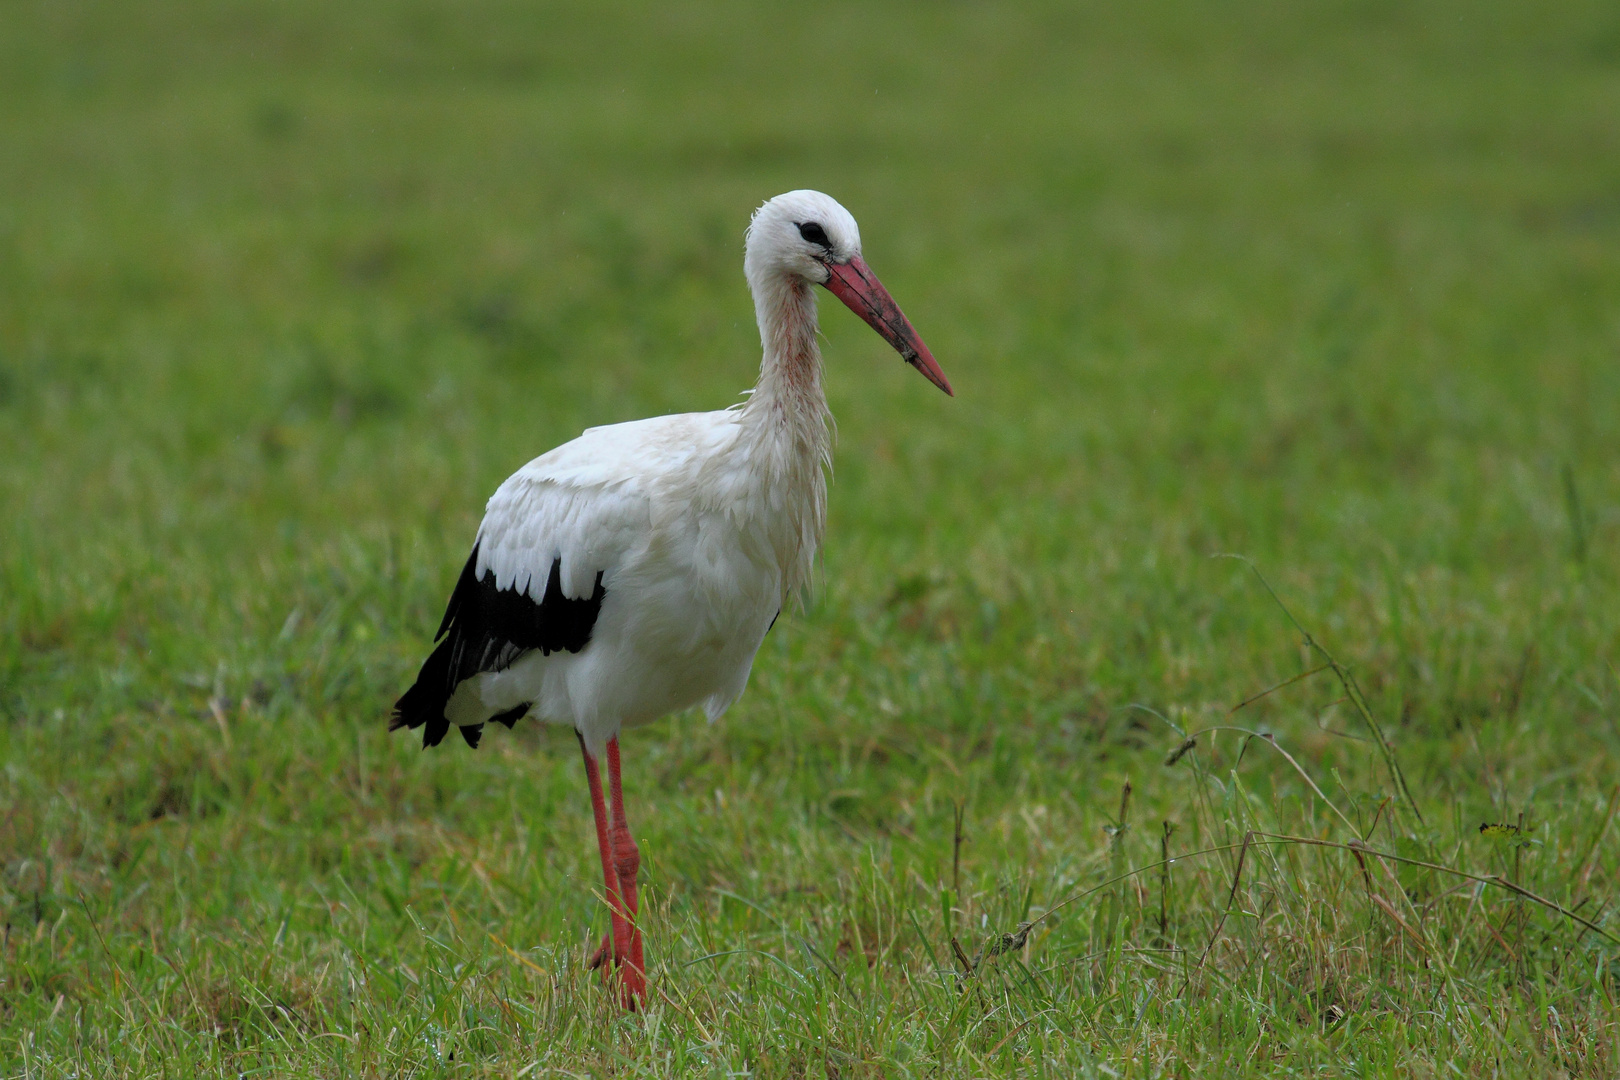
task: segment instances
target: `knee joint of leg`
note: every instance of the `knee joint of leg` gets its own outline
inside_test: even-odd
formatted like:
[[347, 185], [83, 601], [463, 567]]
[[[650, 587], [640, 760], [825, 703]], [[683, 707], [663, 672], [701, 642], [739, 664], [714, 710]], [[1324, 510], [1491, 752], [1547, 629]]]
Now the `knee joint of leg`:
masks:
[[640, 861], [639, 850], [628, 834], [624, 833], [615, 839], [615, 860], [616, 868], [621, 877], [634, 877], [639, 871]]

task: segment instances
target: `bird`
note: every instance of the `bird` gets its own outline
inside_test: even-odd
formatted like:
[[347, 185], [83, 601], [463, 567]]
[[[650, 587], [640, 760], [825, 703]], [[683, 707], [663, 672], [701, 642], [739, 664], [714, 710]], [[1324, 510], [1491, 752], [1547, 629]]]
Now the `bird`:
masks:
[[592, 805], [611, 925], [590, 964], [617, 979], [620, 1005], [633, 1011], [647, 1003], [646, 965], [638, 918], [639, 851], [626, 820], [620, 769], [619, 733], [699, 705], [714, 721], [743, 693], [757, 651], [783, 609], [805, 594], [824, 535], [832, 440], [819, 343], [816, 286], [823, 287], [856, 313], [937, 388], [954, 397], [950, 383], [911, 323], [864, 260], [857, 222], [836, 199], [814, 190], [795, 190], [776, 196], [754, 211], [745, 235], [744, 272], [753, 299], [763, 352], [757, 383], [737, 404], [719, 411], [673, 414], [594, 428], [521, 466], [491, 497], [427, 658], [393, 710], [390, 730], [421, 728], [424, 748], [438, 745], [453, 725], [472, 749], [490, 722], [510, 728], [524, 716], [572, 727], [579, 741]]

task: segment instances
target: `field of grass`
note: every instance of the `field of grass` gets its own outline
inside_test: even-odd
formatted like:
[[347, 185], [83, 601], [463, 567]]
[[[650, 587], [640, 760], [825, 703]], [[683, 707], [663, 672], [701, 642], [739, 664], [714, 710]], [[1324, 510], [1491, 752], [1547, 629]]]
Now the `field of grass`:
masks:
[[[0, 1074], [8, 1077], [389, 1076], [1614, 1076], [1620, 1068], [1620, 132], [1620, 11], [1602, 1], [872, 5], [203, 2], [56, 4], [0, 4]], [[858, 216], [868, 255], [958, 388], [941, 396], [844, 310], [823, 304], [838, 464], [821, 582], [765, 643], [745, 697], [717, 724], [686, 715], [626, 737], [629, 813], [642, 847], [653, 1008], [624, 1016], [583, 962], [606, 924], [584, 780], [571, 734], [530, 724], [431, 752], [385, 725], [425, 651], [488, 494], [515, 466], [592, 424], [730, 404], [752, 381], [760, 352], [740, 263], [749, 210], [794, 186], [826, 189]]]

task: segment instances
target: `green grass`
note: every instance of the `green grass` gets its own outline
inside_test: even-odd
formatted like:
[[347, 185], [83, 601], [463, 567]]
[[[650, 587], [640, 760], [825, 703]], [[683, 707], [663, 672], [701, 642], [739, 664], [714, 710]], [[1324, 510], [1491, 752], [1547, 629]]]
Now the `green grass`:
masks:
[[[603, 5], [259, 2], [59, 5], [0, 6], [0, 1070], [6, 1076], [1539, 1076], [1620, 1071], [1620, 833], [1614, 829], [1620, 683], [1620, 24], [1611, 3], [1456, 3]], [[581, 962], [605, 924], [582, 774], [570, 734], [533, 725], [429, 753], [385, 728], [386, 709], [415, 673], [489, 491], [518, 464], [592, 424], [728, 404], [752, 381], [759, 349], [739, 263], [746, 214], [770, 194], [806, 185], [832, 192], [861, 220], [868, 254], [958, 388], [947, 401], [842, 310], [827, 310], [829, 381], [840, 441], [823, 575], [806, 611], [778, 623], [741, 701], [717, 725], [686, 715], [627, 738], [625, 776], [645, 870], [654, 1008], [626, 1017]], [[1408, 780], [1420, 821], [1331, 671], [1231, 707], [1321, 662], [1250, 570], [1219, 552], [1249, 558], [1309, 632], [1347, 666]], [[1367, 847], [1516, 883], [1598, 925], [1594, 930], [1507, 889], [1337, 848], [1276, 841], [1238, 850], [1249, 831]], [[1021, 948], [986, 948], [1036, 918]]]

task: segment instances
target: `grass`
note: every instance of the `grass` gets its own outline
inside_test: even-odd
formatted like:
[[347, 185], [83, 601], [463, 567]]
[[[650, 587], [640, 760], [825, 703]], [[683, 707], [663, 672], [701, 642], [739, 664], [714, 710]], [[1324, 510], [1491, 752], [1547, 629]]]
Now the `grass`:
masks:
[[[7, 5], [0, 11], [0, 1053], [4, 1076], [1052, 1075], [1611, 1076], [1618, 1070], [1616, 752], [1620, 745], [1620, 20], [1601, 2], [818, 6], [234, 3]], [[534, 725], [430, 753], [383, 728], [424, 651], [487, 494], [520, 462], [593, 424], [730, 403], [751, 382], [759, 350], [739, 266], [745, 215], [767, 196], [799, 185], [827, 189], [858, 215], [869, 255], [958, 388], [947, 401], [844, 312], [828, 311], [829, 386], [841, 432], [823, 577], [806, 610], [777, 624], [743, 699], [717, 725], [684, 715], [626, 740], [630, 813], [643, 847], [654, 1008], [625, 1017], [581, 963], [605, 923], [574, 740]]]

